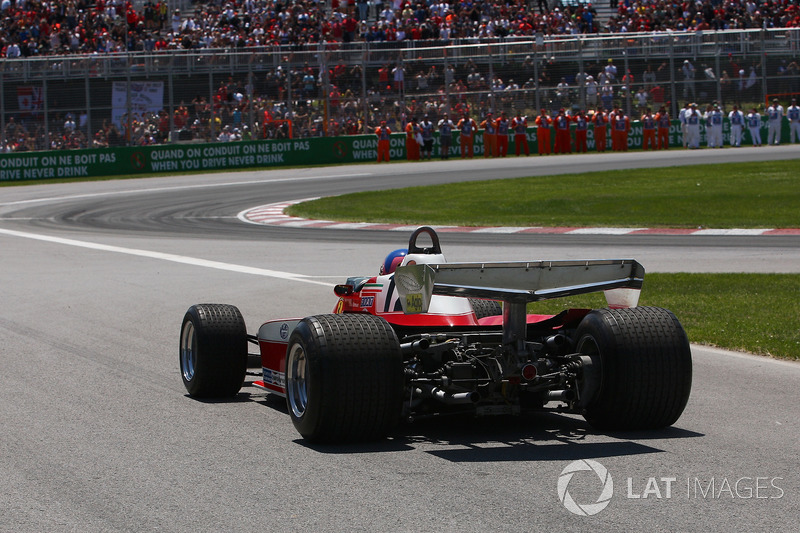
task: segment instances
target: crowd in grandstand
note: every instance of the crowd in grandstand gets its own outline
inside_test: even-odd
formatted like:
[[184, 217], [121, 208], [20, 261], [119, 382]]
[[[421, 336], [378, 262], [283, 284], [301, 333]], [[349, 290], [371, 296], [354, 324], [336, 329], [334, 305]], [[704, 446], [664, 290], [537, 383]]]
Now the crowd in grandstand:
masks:
[[472, 0], [331, 0], [331, 10], [326, 12], [326, 3], [312, 0], [214, 0], [195, 3], [190, 12], [170, 11], [168, 0], [146, 1], [141, 10], [135, 10], [132, 0], [69, 0], [65, 1], [2, 0], [0, 6], [0, 52], [7, 58], [69, 53], [111, 53], [125, 51], [155, 51], [168, 49], [216, 48], [281, 45], [300, 45], [317, 42], [392, 41], [433, 39], [446, 42], [455, 39], [607, 32], [800, 27], [800, 11], [796, 4], [784, 1], [726, 0], [680, 1], [672, 0], [621, 0], [618, 5], [618, 13], [601, 27], [591, 3], [549, 8], [554, 2], [538, 1], [538, 10], [525, 1], [513, 0], [476, 1]]
[[800, 27], [800, 9], [797, 4], [779, 0], [759, 2], [752, 0], [708, 0], [692, 2], [679, 2], [663, 0], [646, 0], [632, 2], [627, 0], [619, 3], [617, 14], [609, 20], [608, 32], [644, 32], [670, 30], [678, 31], [691, 30], [714, 30], [768, 28], [783, 28]]
[[[383, 120], [394, 131], [402, 131], [412, 118], [437, 117], [448, 111], [460, 117], [465, 111], [482, 120], [491, 110], [536, 114], [535, 97], [553, 113], [560, 107], [610, 110], [617, 104], [637, 112], [668, 103], [664, 85], [673, 77], [679, 81], [674, 100], [711, 102], [721, 95], [720, 105], [757, 101], [762, 64], [740, 61], [729, 54], [718, 74], [706, 65], [684, 62], [675, 73], [662, 72], [667, 64], [638, 64], [625, 73], [612, 63], [586, 66], [587, 72], [574, 72], [574, 65], [561, 65], [540, 56], [535, 66], [529, 56], [503, 73], [490, 73], [469, 60], [450, 63], [445, 69], [435, 64], [386, 62], [374, 72], [362, 72], [362, 65], [333, 64], [323, 77], [318, 65], [295, 65], [269, 70], [253, 84], [244, 78], [224, 80], [210, 97], [199, 96], [168, 111], [126, 117], [116, 125], [108, 121], [92, 136], [86, 136], [85, 116], [52, 113], [46, 134], [42, 124], [6, 121], [2, 150], [34, 150], [162, 143], [172, 140], [231, 140], [368, 133]], [[147, 1], [138, 12], [130, 0], [69, 0], [64, 2], [28, 0], [0, 0], [0, 54], [6, 58], [72, 53], [84, 54], [263, 45], [301, 45], [323, 39], [327, 42], [386, 41], [429, 39], [446, 40], [523, 35], [800, 26], [800, 8], [789, 2], [741, 0], [669, 1], [665, 0], [619, 1], [616, 14], [601, 26], [591, 4], [556, 7], [544, 0], [535, 3], [512, 0], [475, 1], [333, 0], [325, 13], [325, 3], [308, 0], [215, 0], [194, 3], [189, 12], [170, 11], [167, 0]], [[800, 69], [795, 61], [783, 62], [778, 73], [795, 85], [786, 91], [797, 91]]]

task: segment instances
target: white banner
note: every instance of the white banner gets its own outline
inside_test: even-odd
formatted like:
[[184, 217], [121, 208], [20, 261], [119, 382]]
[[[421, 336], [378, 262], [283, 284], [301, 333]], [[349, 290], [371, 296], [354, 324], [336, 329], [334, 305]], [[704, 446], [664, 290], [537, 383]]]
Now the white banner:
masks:
[[[164, 82], [130, 82], [130, 108], [132, 119], [140, 121], [149, 113], [157, 114], [163, 107]], [[124, 130], [125, 117], [128, 112], [128, 84], [124, 82], [114, 82], [112, 93], [112, 121]]]

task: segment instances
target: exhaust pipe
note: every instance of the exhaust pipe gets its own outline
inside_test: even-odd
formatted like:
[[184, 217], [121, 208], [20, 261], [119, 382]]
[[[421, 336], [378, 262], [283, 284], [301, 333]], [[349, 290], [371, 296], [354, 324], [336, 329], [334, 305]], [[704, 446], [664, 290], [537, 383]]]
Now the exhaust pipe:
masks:
[[562, 334], [559, 334], [548, 337], [545, 341], [545, 344], [548, 349], [549, 353], [562, 354], [566, 353], [569, 348], [571, 344], [570, 339], [566, 336]]
[[572, 401], [575, 397], [575, 392], [570, 389], [565, 390], [552, 390], [547, 392], [547, 401]]
[[436, 400], [449, 405], [466, 404], [473, 404], [478, 402], [480, 398], [480, 394], [476, 392], [468, 392], [451, 394], [436, 386], [425, 384], [420, 384], [417, 393], [427, 398], [432, 398]]
[[412, 355], [418, 351], [424, 351], [428, 349], [430, 345], [430, 340], [426, 338], [423, 338], [412, 342], [406, 343], [400, 345], [401, 353], [404, 355]]

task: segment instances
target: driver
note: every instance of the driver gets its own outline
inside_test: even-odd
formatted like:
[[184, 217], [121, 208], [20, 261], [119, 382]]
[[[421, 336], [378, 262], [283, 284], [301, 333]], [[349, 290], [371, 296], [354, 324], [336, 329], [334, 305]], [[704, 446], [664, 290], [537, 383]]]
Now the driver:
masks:
[[387, 275], [393, 273], [395, 270], [401, 263], [408, 252], [408, 250], [404, 248], [395, 250], [388, 254], [380, 268], [380, 275]]

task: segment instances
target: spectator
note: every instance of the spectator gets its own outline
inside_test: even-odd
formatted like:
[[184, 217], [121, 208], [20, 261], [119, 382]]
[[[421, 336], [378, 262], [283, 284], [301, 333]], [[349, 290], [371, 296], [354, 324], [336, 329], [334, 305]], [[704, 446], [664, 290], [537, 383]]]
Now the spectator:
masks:
[[695, 68], [688, 59], [685, 60], [681, 69], [683, 76], [683, 98], [686, 99], [691, 98], [693, 101], [696, 97], [695, 90]]
[[426, 114], [420, 124], [421, 132], [423, 141], [422, 152], [422, 158], [430, 160], [432, 157], [434, 134], [434, 125], [430, 120], [428, 115]]
[[593, 109], [597, 106], [598, 100], [598, 85], [593, 76], [589, 75], [586, 79], [585, 89], [586, 95], [586, 103], [588, 107]]
[[636, 101], [637, 106], [640, 112], [643, 114], [648, 107], [648, 103], [649, 95], [644, 87], [640, 87], [634, 96]]
[[438, 124], [438, 128], [440, 136], [440, 148], [441, 150], [440, 155], [441, 159], [449, 159], [449, 154], [452, 137], [452, 131], [456, 127], [445, 112]]

